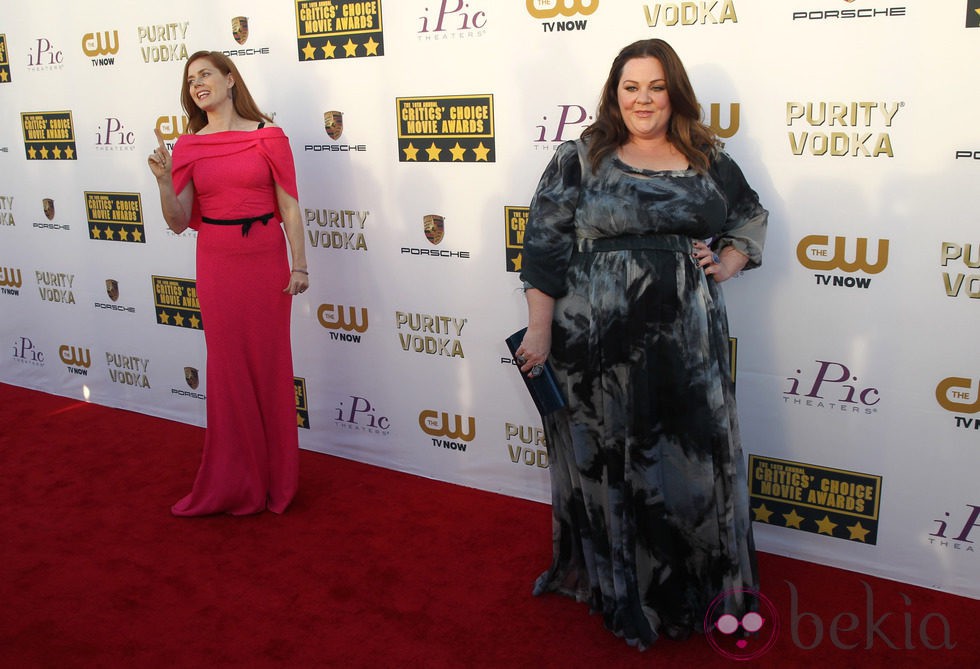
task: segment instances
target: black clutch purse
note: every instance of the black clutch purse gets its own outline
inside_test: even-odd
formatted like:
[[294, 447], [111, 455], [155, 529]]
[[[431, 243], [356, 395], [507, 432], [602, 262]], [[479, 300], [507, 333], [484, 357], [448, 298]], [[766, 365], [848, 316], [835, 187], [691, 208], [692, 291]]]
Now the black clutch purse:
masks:
[[[528, 377], [525, 373], [518, 371], [530, 394], [539, 413], [544, 416], [565, 407], [567, 403], [558, 383], [550, 363], [546, 362], [540, 375], [534, 378]], [[526, 332], [526, 327], [507, 337], [505, 341], [513, 358], [521, 343]]]

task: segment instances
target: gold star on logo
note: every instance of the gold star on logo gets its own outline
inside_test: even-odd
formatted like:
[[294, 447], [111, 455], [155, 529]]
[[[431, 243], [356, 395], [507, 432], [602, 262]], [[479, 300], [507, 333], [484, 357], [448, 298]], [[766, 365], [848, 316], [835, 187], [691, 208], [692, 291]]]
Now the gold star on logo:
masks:
[[452, 154], [452, 161], [463, 161], [463, 157], [465, 153], [466, 149], [460, 146], [459, 142], [457, 141], [456, 145], [449, 150]]
[[72, 146], [67, 146], [65, 152], [65, 157], [68, 161], [69, 160], [73, 159], [74, 155], [74, 150], [70, 147]]
[[199, 318], [192, 314], [189, 319], [188, 319], [193, 329], [200, 329], [201, 322]]
[[165, 310], [158, 313], [158, 319], [161, 324], [169, 324], [170, 318], [169, 313]]
[[34, 159], [36, 159], [37, 153], [33, 146], [28, 150], [28, 152], [29, 158], [33, 160]]
[[321, 47], [325, 58], [334, 58], [335, 56], [336, 46], [332, 44], [332, 42], [328, 40], [325, 45]]
[[805, 519], [796, 513], [795, 509], [792, 509], [789, 514], [782, 514], [786, 522], [786, 527], [794, 527], [798, 529], [802, 529], [800, 523]]
[[410, 160], [414, 161], [417, 160], [417, 154], [419, 149], [414, 147], [411, 141], [408, 146], [403, 150], [406, 155], [406, 160]]
[[47, 160], [48, 158], [49, 153], [47, 148], [46, 147], [42, 147], [41, 151], [41, 155], [42, 159]]
[[870, 530], [864, 529], [859, 520], [854, 525], [846, 527], [848, 528], [850, 534], [849, 539], [864, 542], [866, 541], [866, 536]]
[[133, 241], [138, 243], [142, 243], [142, 235], [141, 231], [137, 228], [132, 232], [133, 240]]
[[768, 523], [770, 522], [770, 518], [773, 513], [774, 512], [767, 509], [764, 503], [755, 509], [753, 509], [755, 516], [754, 520], [756, 521]]
[[53, 151], [53, 155], [56, 160], [60, 160], [61, 158], [62, 152], [58, 146], [56, 145]]
[[430, 147], [425, 150], [428, 155], [428, 161], [438, 161], [441, 151], [441, 149], [437, 147], [433, 141]]
[[129, 234], [127, 230], [125, 228], [121, 228], [119, 232], [119, 237], [121, 241], [128, 241]]
[[114, 232], [111, 228], [111, 227], [107, 226], [106, 229], [106, 240], [110, 240], [114, 239]]
[[352, 39], [349, 38], [347, 43], [343, 45], [343, 47], [346, 53], [346, 57], [351, 57], [356, 56], [357, 44], [353, 43]]
[[816, 521], [818, 528], [818, 534], [823, 533], [828, 535], [833, 536], [833, 530], [838, 526], [830, 520], [828, 515], [825, 515], [824, 519]]
[[101, 239], [101, 232], [100, 228], [96, 225], [94, 225], [91, 230], [91, 234], [92, 238], [97, 239]]
[[473, 150], [476, 155], [476, 161], [488, 161], [488, 154], [490, 150], [489, 148], [485, 147], [481, 141], [478, 147]]
[[304, 54], [304, 59], [307, 60], [313, 59], [315, 54], [316, 48], [312, 46], [309, 40], [306, 45], [302, 50]]
[[174, 317], [175, 324], [178, 326], [183, 327], [185, 318], [179, 313], [177, 313]]
[[306, 427], [304, 418], [297, 412], [296, 418], [297, 420], [297, 427], [305, 428]]
[[0, 69], [0, 82], [6, 83], [8, 80], [9, 75], [7, 70], [4, 68], [5, 69]]
[[374, 41], [373, 36], [364, 44], [366, 51], [366, 55], [378, 55], [377, 50], [380, 44]]
[[522, 253], [519, 253], [512, 261], [514, 267], [514, 271], [518, 272], [522, 270]]

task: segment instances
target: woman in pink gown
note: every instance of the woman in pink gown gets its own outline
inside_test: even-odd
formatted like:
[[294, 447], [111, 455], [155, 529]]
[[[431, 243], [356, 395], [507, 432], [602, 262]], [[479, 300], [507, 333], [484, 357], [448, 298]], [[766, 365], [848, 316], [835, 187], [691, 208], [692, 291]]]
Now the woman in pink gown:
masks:
[[159, 186], [163, 215], [169, 227], [178, 234], [189, 227], [197, 231], [196, 281], [207, 349], [207, 427], [201, 464], [192, 491], [171, 508], [176, 516], [194, 516], [218, 513], [241, 515], [270, 510], [281, 514], [296, 494], [298, 478], [298, 438], [290, 338], [291, 297], [308, 289], [308, 275], [294, 166], [288, 139], [255, 104], [233, 62], [218, 51], [192, 54], [185, 67], [181, 98], [191, 131], [178, 139], [171, 157], [158, 131], [159, 145], [147, 160]]

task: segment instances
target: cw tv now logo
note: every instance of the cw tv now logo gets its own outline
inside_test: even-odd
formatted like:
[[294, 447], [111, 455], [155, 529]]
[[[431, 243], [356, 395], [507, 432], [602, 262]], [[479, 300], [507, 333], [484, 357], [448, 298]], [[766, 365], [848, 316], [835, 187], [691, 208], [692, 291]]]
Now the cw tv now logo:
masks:
[[869, 238], [859, 237], [852, 241], [845, 237], [835, 237], [832, 243], [828, 235], [807, 235], [799, 241], [796, 251], [797, 258], [801, 265], [809, 269], [820, 271], [829, 271], [838, 270], [846, 275], [814, 274], [818, 285], [868, 289], [871, 284], [871, 278], [865, 277], [845, 276], [860, 272], [864, 274], [873, 275], [881, 273], [887, 266], [889, 254], [889, 240], [878, 240], [874, 260], [869, 257]]
[[331, 340], [361, 343], [361, 334], [367, 331], [369, 324], [368, 310], [362, 307], [328, 304], [321, 304], [317, 312], [318, 320], [323, 327], [331, 331], [330, 336]]
[[467, 443], [473, 440], [476, 435], [475, 419], [471, 417], [464, 417], [454, 413], [451, 417], [449, 413], [424, 408], [419, 414], [418, 421], [420, 427], [424, 433], [432, 437], [432, 445], [450, 450], [465, 452], [467, 447]]

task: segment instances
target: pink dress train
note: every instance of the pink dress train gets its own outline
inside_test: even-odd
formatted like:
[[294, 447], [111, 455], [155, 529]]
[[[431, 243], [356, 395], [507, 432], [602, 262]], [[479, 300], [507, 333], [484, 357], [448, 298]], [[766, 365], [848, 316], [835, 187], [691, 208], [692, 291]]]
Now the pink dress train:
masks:
[[[294, 166], [288, 140], [280, 128], [264, 128], [249, 132], [232, 131], [198, 136], [182, 135], [174, 149], [174, 186], [178, 194], [192, 181], [196, 194], [191, 226], [197, 229], [197, 287], [207, 349], [207, 424], [202, 461], [191, 492], [171, 507], [176, 516], [194, 516], [218, 513], [241, 515], [270, 510], [281, 514], [295, 497], [298, 481], [298, 439], [290, 337], [291, 295], [282, 292], [290, 280], [287, 248], [276, 201], [275, 184], [297, 198]], [[243, 226], [203, 223], [201, 217], [226, 221], [273, 213], [269, 222], [253, 221], [243, 235]]]

